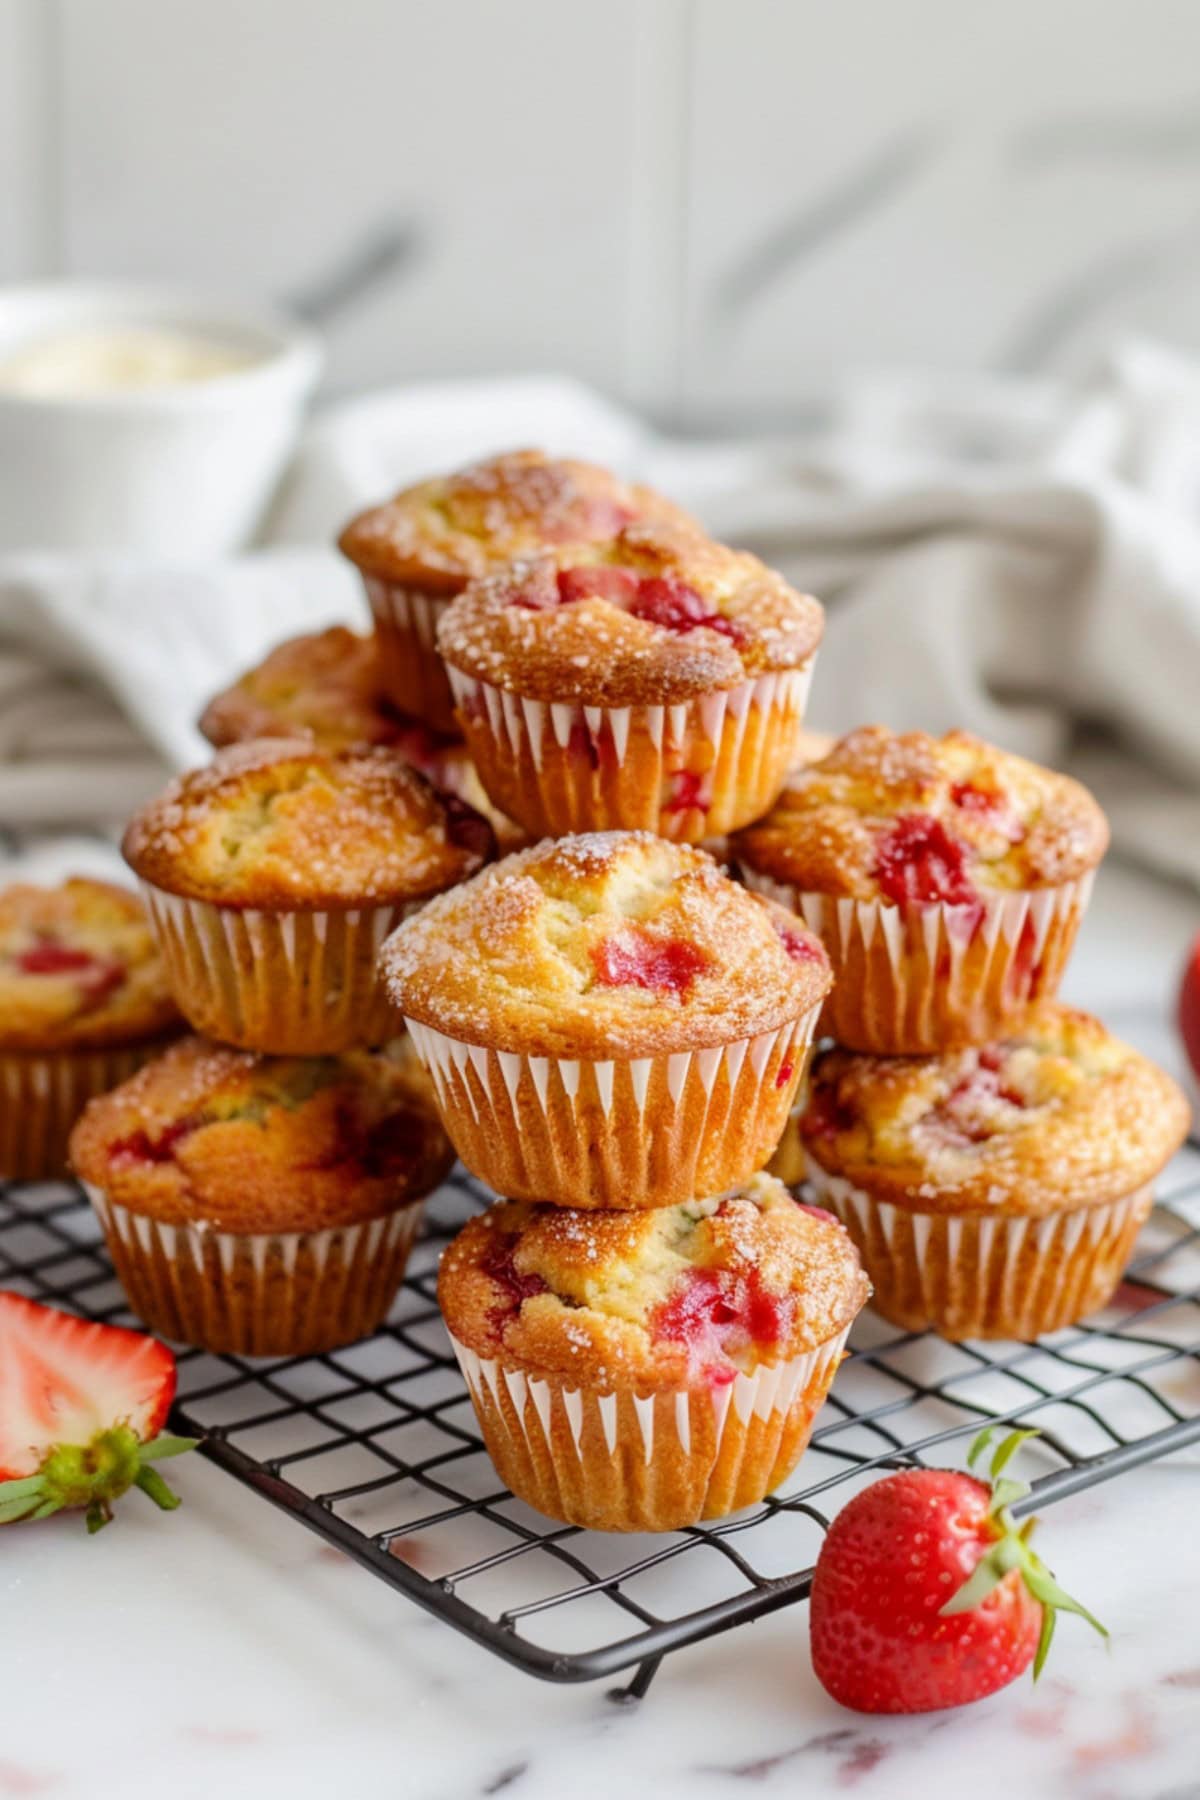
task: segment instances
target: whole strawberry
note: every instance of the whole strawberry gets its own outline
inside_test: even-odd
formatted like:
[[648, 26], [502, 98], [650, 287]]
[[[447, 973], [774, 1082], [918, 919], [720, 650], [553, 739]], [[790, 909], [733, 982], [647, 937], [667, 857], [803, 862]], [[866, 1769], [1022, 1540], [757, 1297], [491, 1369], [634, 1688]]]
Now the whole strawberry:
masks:
[[180, 1504], [153, 1463], [191, 1449], [196, 1441], [161, 1432], [176, 1390], [176, 1363], [169, 1349], [155, 1339], [125, 1328], [87, 1321], [0, 1289], [0, 1526], [26, 1518], [41, 1518], [70, 1507], [83, 1510], [91, 1533], [111, 1519], [113, 1502], [135, 1485], [164, 1510]]
[[[1002, 1440], [991, 1461], [991, 1486], [972, 1475], [943, 1470], [912, 1469], [882, 1479], [856, 1496], [833, 1521], [817, 1560], [810, 1601], [810, 1637], [814, 1671], [832, 1698], [858, 1711], [912, 1713], [950, 1707], [977, 1700], [1012, 1682], [1033, 1662], [1035, 1680], [1046, 1659], [1058, 1610], [1076, 1613], [1106, 1637], [1099, 1621], [1061, 1590], [1028, 1543], [1034, 1520], [1016, 1527], [1009, 1508], [1030, 1492], [1028, 1484], [1003, 1478], [1002, 1471], [1030, 1431], [1014, 1431]], [[967, 1462], [972, 1469], [995, 1435], [989, 1427], [973, 1443]]]

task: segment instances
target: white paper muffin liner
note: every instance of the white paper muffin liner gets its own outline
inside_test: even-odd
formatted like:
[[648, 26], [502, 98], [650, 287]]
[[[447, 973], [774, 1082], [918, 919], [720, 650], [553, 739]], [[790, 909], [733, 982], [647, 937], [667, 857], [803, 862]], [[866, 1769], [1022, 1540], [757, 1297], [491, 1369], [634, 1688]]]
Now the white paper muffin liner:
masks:
[[808, 1057], [819, 1008], [780, 1027], [712, 1048], [634, 1059], [588, 1060], [531, 1056], [466, 1044], [415, 1020], [405, 1019], [415, 1050], [430, 1073], [446, 1130], [465, 1165], [504, 1196], [573, 1206], [630, 1209], [668, 1205], [729, 1189], [762, 1167], [777, 1140]]
[[0, 1177], [31, 1181], [64, 1174], [71, 1129], [89, 1100], [118, 1086], [146, 1062], [161, 1054], [172, 1040], [172, 1033], [134, 1044], [92, 1049], [64, 1049], [48, 1052], [0, 1050]]
[[376, 630], [384, 679], [390, 697], [401, 710], [445, 731], [454, 727], [453, 699], [444, 667], [435, 647], [438, 621], [455, 596], [451, 593], [436, 593], [371, 576], [363, 579]]
[[[590, 829], [645, 828], [677, 841], [697, 842], [744, 825], [770, 808], [785, 779], [803, 717], [816, 657], [800, 668], [770, 672], [736, 686], [675, 704], [606, 707], [525, 698], [445, 665], [475, 764], [493, 802], [532, 833], [560, 834]], [[700, 781], [695, 805], [671, 805], [672, 780], [694, 773]]]
[[844, 1178], [830, 1173], [807, 1154], [806, 1172], [815, 1200], [842, 1221], [858, 1249], [874, 1289], [873, 1305], [884, 1317], [911, 1330], [932, 1329], [949, 1338], [994, 1337], [1029, 1340], [1075, 1322], [1105, 1305], [1118, 1283], [1153, 1200], [1149, 1185], [1100, 1206], [1067, 1208], [1035, 1218], [1003, 1212], [934, 1214], [877, 1200]]
[[237, 908], [172, 894], [143, 881], [141, 888], [175, 1002], [194, 1029], [214, 1039], [261, 1052], [283, 1054], [325, 1054], [384, 1041], [395, 1032], [394, 1016], [377, 981], [376, 964], [382, 940], [424, 901], [344, 910], [282, 911]]
[[479, 1355], [451, 1335], [451, 1342], [477, 1413], [487, 1448], [502, 1478], [518, 1496], [549, 1516], [600, 1530], [671, 1530], [754, 1505], [791, 1473], [800, 1457], [843, 1354], [848, 1329], [809, 1352], [708, 1389], [675, 1390], [643, 1397], [631, 1392], [602, 1391], [531, 1376]]
[[173, 1225], [134, 1211], [87, 1182], [84, 1186], [103, 1228], [113, 1265], [135, 1313], [158, 1335], [218, 1352], [254, 1355], [293, 1355], [335, 1348], [368, 1335], [384, 1319], [400, 1284], [423, 1211], [420, 1200], [363, 1222], [309, 1232], [231, 1233], [198, 1221]]
[[791, 908], [822, 939], [833, 963], [835, 979], [820, 1028], [847, 1048], [879, 1054], [926, 1054], [991, 1038], [1020, 1019], [1034, 1002], [1054, 997], [1092, 891], [1094, 871], [1058, 886], [1041, 889], [981, 893], [978, 903], [900, 906], [800, 890], [739, 862], [737, 871], [746, 886]]

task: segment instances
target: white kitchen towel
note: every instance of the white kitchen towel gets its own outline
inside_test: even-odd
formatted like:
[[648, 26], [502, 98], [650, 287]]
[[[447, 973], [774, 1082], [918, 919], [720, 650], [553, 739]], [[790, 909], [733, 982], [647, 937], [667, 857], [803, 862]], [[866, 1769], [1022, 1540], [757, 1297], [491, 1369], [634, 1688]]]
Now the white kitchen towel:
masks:
[[192, 723], [206, 696], [279, 637], [337, 618], [367, 620], [352, 572], [325, 546], [350, 511], [425, 473], [516, 443], [591, 456], [665, 487], [723, 536], [749, 545], [830, 604], [830, 622], [814, 690], [812, 723], [840, 731], [865, 720], [942, 730], [958, 723], [1038, 759], [1081, 768], [1111, 808], [1118, 843], [1142, 861], [1200, 884], [1200, 367], [1166, 350], [1132, 342], [1067, 385], [1013, 384], [994, 378], [891, 378], [852, 387], [827, 432], [800, 443], [699, 443], [663, 437], [574, 383], [538, 377], [401, 389], [333, 408], [311, 424], [259, 551], [204, 567], [32, 556], [0, 561], [0, 826], [107, 819], [203, 750]]

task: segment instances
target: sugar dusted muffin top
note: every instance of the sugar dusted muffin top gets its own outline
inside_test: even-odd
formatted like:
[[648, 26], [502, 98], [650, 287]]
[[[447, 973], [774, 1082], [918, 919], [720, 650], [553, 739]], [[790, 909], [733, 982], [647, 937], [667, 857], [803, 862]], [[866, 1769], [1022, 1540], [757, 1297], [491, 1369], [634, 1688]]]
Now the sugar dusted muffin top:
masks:
[[171, 1224], [202, 1222], [233, 1232], [310, 1231], [370, 1219], [423, 1196], [441, 1181], [453, 1159], [433, 1106], [426, 1080], [408, 1047], [395, 1053], [359, 1051], [321, 1058], [264, 1057], [188, 1037], [110, 1093], [90, 1102], [72, 1134], [69, 1157], [77, 1175], [132, 1210]]
[[818, 1058], [811, 1073], [808, 1103], [799, 1123], [805, 1147], [821, 1166], [882, 1200], [924, 1212], [954, 1214], [1000, 1207], [1036, 1218], [1069, 1207], [1101, 1205], [1118, 1199], [1149, 1183], [1178, 1148], [1188, 1128], [1188, 1105], [1170, 1077], [1086, 1014], [1049, 1002], [1036, 1010], [1019, 1032], [998, 1043], [932, 1057], [884, 1058], [833, 1050]]
[[385, 943], [380, 966], [388, 997], [405, 1015], [465, 1042], [528, 1054], [587, 1058], [638, 1057], [723, 1044], [783, 1025], [819, 1003], [832, 983], [824, 948], [791, 913], [730, 882], [707, 853], [639, 832], [608, 832], [550, 840], [505, 859], [404, 922]]
[[123, 840], [123, 853], [138, 875], [160, 889], [198, 899], [245, 908], [347, 908], [420, 899], [476, 872], [495, 847], [490, 825], [456, 798], [437, 791], [395, 752], [379, 747], [328, 752], [305, 740], [265, 739], [232, 746], [218, 753], [210, 765], [179, 777], [133, 819]]
[[700, 531], [690, 516], [651, 488], [627, 483], [596, 465], [569, 459], [553, 459], [534, 449], [501, 454], [452, 474], [425, 481], [356, 517], [342, 533], [338, 547], [368, 576], [453, 594], [474, 577], [549, 544], [581, 543], [610, 537], [638, 518], [658, 519], [688, 531]]
[[336, 749], [365, 744], [395, 745], [412, 725], [389, 704], [383, 692], [376, 641], [338, 625], [281, 642], [261, 661], [208, 703], [198, 723], [202, 734], [216, 747], [263, 737], [309, 737], [323, 748]]
[[600, 705], [664, 704], [730, 688], [769, 671], [799, 668], [813, 656], [823, 632], [823, 611], [816, 600], [799, 594], [756, 558], [698, 536], [641, 523], [603, 541], [529, 558], [472, 584], [445, 612], [438, 626], [438, 649], [453, 669], [533, 699]]
[[638, 1213], [597, 1212], [505, 1201], [471, 1220], [442, 1258], [437, 1297], [450, 1332], [478, 1354], [529, 1372], [601, 1389], [634, 1387], [639, 1393], [722, 1385], [762, 1364], [772, 1365], [822, 1345], [848, 1327], [870, 1292], [853, 1246], [843, 1228], [826, 1212], [800, 1205], [775, 1178], [760, 1173], [731, 1194]]
[[1055, 886], [1094, 870], [1108, 845], [1105, 817], [1087, 790], [1074, 780], [992, 747], [962, 730], [937, 738], [922, 732], [900, 734], [872, 725], [845, 736], [822, 761], [793, 772], [782, 795], [766, 818], [735, 835], [731, 850], [739, 862], [776, 880], [819, 893], [896, 903], [940, 901], [969, 905], [981, 892]]
[[286, 640], [207, 705], [199, 722], [200, 730], [216, 748], [263, 737], [305, 738], [320, 748], [337, 751], [355, 746], [379, 745], [393, 749], [432, 784], [461, 799], [489, 819], [500, 843], [510, 848], [527, 841], [520, 829], [491, 806], [463, 741], [396, 710], [381, 689], [377, 641], [336, 625], [322, 632]]
[[164, 1034], [180, 1024], [140, 900], [126, 889], [96, 880], [72, 877], [53, 889], [23, 883], [0, 890], [0, 1046], [9, 1050], [89, 1049], [130, 1043]]

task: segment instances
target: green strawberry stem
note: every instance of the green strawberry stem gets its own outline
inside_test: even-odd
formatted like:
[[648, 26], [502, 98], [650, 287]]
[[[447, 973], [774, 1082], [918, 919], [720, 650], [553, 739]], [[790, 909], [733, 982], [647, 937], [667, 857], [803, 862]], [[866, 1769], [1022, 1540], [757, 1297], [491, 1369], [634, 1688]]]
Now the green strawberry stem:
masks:
[[32, 1475], [0, 1483], [0, 1526], [27, 1518], [43, 1518], [64, 1509], [83, 1509], [89, 1534], [95, 1532], [112, 1519], [113, 1502], [135, 1485], [164, 1510], [173, 1510], [181, 1503], [152, 1463], [191, 1450], [200, 1441], [163, 1433], [144, 1445], [128, 1425], [118, 1425], [97, 1434], [87, 1446], [56, 1445], [47, 1453], [37, 1471]]
[[[1028, 1482], [1003, 1477], [1003, 1471], [1023, 1442], [1039, 1434], [1033, 1428], [1010, 1431], [993, 1453], [990, 1465], [991, 1497], [987, 1514], [997, 1534], [997, 1542], [980, 1560], [970, 1577], [940, 1609], [941, 1617], [972, 1611], [1015, 1569], [1029, 1592], [1042, 1606], [1042, 1627], [1033, 1665], [1033, 1679], [1038, 1680], [1046, 1661], [1060, 1611], [1081, 1617], [1107, 1641], [1109, 1633], [1090, 1611], [1060, 1588], [1049, 1569], [1030, 1547], [1029, 1540], [1037, 1520], [1029, 1519], [1018, 1529], [1010, 1507], [1032, 1491]], [[971, 1470], [983, 1455], [996, 1432], [991, 1425], [978, 1434], [966, 1457]]]

